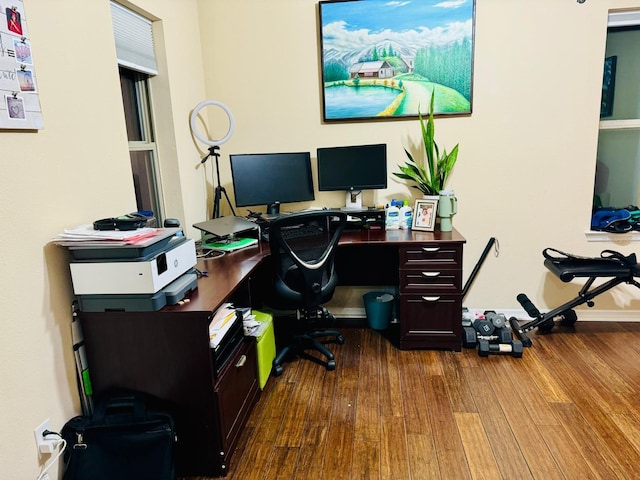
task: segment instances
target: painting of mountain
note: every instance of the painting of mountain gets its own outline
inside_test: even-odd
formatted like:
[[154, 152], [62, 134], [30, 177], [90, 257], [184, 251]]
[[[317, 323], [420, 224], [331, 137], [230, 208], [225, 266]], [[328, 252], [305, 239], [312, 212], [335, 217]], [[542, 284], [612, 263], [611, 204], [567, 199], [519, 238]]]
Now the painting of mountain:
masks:
[[363, 120], [414, 117], [428, 112], [431, 92], [435, 91], [434, 115], [470, 114], [472, 109], [472, 88], [475, 0], [340, 0], [336, 1], [320, 1], [319, 6], [323, 100], [323, 120], [328, 121]]

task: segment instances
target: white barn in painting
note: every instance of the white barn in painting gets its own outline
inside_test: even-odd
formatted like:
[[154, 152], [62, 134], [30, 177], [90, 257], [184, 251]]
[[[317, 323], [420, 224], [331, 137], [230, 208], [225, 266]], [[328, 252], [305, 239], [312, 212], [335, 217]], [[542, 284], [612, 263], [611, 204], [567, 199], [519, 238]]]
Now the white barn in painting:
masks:
[[354, 78], [357, 76], [361, 78], [390, 78], [394, 76], [395, 72], [393, 67], [386, 61], [371, 61], [369, 62], [360, 62], [352, 65], [349, 70], [350, 78]]

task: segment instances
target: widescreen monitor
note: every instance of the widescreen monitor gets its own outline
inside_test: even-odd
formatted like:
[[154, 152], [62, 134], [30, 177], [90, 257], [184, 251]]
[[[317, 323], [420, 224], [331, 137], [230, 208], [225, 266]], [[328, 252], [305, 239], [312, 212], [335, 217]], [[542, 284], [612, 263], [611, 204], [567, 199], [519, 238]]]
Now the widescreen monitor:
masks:
[[387, 165], [386, 144], [373, 144], [369, 145], [363, 145], [317, 148], [318, 179], [318, 190], [323, 191], [336, 191], [343, 190], [347, 191], [346, 209], [361, 208], [361, 191], [366, 190], [387, 188]]
[[235, 203], [237, 207], [266, 205], [268, 214], [275, 214], [279, 213], [280, 204], [309, 201], [314, 201], [314, 188], [312, 176], [310, 154], [309, 152], [287, 153], [235, 154], [230, 155], [230, 162], [235, 199]]

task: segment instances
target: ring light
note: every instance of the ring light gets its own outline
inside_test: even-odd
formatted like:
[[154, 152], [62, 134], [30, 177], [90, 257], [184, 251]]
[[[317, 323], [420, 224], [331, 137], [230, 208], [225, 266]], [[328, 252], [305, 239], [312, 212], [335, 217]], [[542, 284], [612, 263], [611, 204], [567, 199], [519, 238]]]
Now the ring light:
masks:
[[[223, 144], [229, 140], [234, 131], [235, 124], [233, 115], [228, 106], [220, 102], [212, 100], [200, 102], [194, 109], [190, 118], [190, 123], [191, 129], [195, 137], [202, 142], [210, 146], [217, 146]], [[196, 128], [196, 118], [201, 109], [210, 105], [214, 105], [220, 107], [227, 115], [229, 123], [229, 129], [225, 136], [218, 140], [212, 140], [202, 137], [198, 132]]]

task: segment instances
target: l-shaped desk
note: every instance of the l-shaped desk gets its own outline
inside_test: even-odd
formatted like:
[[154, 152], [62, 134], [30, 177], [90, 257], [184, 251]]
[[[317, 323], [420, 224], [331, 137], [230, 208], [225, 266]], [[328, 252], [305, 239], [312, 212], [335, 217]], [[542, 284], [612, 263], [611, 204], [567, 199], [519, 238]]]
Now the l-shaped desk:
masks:
[[[256, 354], [252, 340], [246, 340], [221, 372], [215, 371], [209, 342], [208, 327], [211, 314], [227, 300], [241, 306], [260, 307], [262, 285], [270, 281], [269, 245], [260, 241], [258, 245], [211, 259], [198, 261], [198, 269], [208, 273], [198, 280], [198, 288], [189, 294], [189, 301], [154, 312], [80, 312], [94, 394], [99, 395], [113, 388], [139, 390], [155, 396], [171, 405], [179, 440], [176, 451], [176, 464], [179, 475], [224, 476], [241, 431], [259, 396], [256, 374]], [[462, 267], [464, 238], [457, 232], [364, 229], [343, 233], [336, 254], [336, 267], [341, 285], [364, 286], [398, 286], [400, 334], [398, 345], [402, 349], [433, 348], [461, 351]]]

